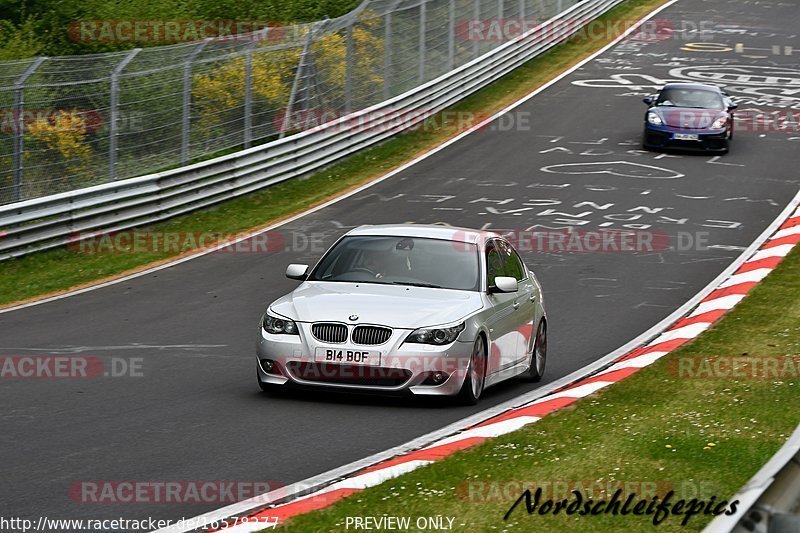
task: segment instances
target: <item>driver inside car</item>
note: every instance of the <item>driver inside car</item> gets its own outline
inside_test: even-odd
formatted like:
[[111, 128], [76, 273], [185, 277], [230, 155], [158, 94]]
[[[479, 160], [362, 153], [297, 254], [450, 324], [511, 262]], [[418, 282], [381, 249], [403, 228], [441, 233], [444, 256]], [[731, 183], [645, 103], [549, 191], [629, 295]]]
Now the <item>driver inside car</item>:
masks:
[[377, 279], [383, 278], [387, 274], [388, 268], [388, 262], [383, 252], [371, 251], [365, 251], [364, 254], [361, 265], [362, 268], [368, 271]]

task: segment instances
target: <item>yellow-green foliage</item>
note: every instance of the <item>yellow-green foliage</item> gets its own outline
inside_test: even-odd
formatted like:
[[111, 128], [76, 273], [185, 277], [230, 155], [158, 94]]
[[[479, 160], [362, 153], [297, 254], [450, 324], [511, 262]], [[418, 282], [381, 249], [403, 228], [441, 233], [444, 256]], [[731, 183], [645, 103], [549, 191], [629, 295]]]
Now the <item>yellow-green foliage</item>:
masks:
[[[209, 137], [214, 135], [213, 128], [226, 120], [223, 111], [242, 105], [244, 96], [245, 72], [245, 57], [239, 57], [228, 60], [208, 73], [194, 75], [193, 99], [200, 111], [198, 125]], [[300, 49], [285, 50], [252, 54], [252, 92], [254, 97], [263, 99], [276, 108], [281, 108], [286, 106], [295, 69], [300, 56]]]
[[[225, 114], [225, 110], [233, 110], [240, 115], [244, 97], [245, 81], [245, 57], [235, 57], [210, 70], [194, 75], [193, 101], [199, 110], [198, 126], [207, 138], [220, 134], [214, 129], [236, 118]], [[291, 89], [302, 52], [302, 45], [289, 49], [260, 52], [257, 47], [252, 54], [252, 94], [257, 103], [256, 112], [267, 110], [282, 112], [288, 105]], [[346, 35], [342, 32], [329, 34], [314, 41], [311, 52], [318, 83], [325, 85], [325, 101], [334, 106], [343, 99], [346, 71]], [[357, 24], [353, 30], [354, 104], [358, 106], [358, 97], [368, 86], [382, 83], [381, 70], [383, 55], [383, 41], [373, 31], [379, 21], [368, 20]]]
[[57, 161], [68, 175], [74, 175], [84, 173], [88, 170], [91, 162], [92, 150], [87, 143], [88, 134], [86, 121], [79, 112], [62, 110], [55, 113], [52, 118], [39, 118], [26, 124], [26, 141], [33, 145], [25, 154], [26, 159], [33, 156], [42, 157], [41, 149], [47, 149], [46, 156]]

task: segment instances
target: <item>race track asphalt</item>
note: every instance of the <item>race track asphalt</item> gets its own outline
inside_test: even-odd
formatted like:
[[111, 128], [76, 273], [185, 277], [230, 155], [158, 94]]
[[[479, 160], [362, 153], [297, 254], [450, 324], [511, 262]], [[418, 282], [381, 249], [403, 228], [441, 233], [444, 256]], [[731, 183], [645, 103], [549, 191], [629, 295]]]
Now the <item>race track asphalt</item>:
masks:
[[794, 195], [800, 183], [800, 134], [797, 130], [737, 131], [729, 156], [662, 154], [640, 150], [644, 97], [667, 80], [714, 80], [726, 84], [742, 110], [800, 114], [800, 9], [786, 1], [682, 0], [658, 15], [659, 25], [676, 30], [666, 38], [625, 41], [511, 112], [493, 127], [474, 133], [395, 176], [353, 196], [275, 230], [271, 236], [285, 245], [275, 253], [215, 253], [99, 290], [0, 315], [0, 355], [88, 354], [109, 362], [140, 360], [142, 376], [92, 379], [0, 379], [0, 455], [2, 462], [1, 516], [77, 518], [179, 518], [211, 510], [231, 502], [91, 504], [70, 491], [85, 481], [186, 481], [207, 480], [295, 482], [405, 442], [536, 387], [516, 380], [489, 390], [479, 407], [455, 407], [441, 402], [323, 393], [296, 393], [276, 398], [261, 394], [254, 380], [254, 344], [259, 318], [267, 303], [297, 285], [282, 275], [288, 262], [314, 262], [326, 246], [348, 229], [361, 224], [415, 222], [515, 230], [620, 228], [627, 224], [666, 236], [675, 248], [651, 252], [563, 253], [523, 249], [524, 258], [542, 280], [550, 320], [549, 359], [545, 382], [559, 378], [610, 352], [659, 321], [705, 286], [766, 228]]

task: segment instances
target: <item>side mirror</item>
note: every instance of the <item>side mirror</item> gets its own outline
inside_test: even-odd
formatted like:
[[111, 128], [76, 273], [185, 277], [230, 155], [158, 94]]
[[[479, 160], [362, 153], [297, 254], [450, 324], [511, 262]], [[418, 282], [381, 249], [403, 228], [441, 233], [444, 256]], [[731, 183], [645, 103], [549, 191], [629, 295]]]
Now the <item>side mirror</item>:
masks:
[[731, 102], [728, 105], [728, 110], [732, 111], [738, 108], [738, 104]]
[[500, 276], [495, 277], [494, 281], [496, 292], [511, 293], [518, 291], [518, 283], [516, 279], [512, 277]]
[[644, 97], [643, 101], [645, 104], [650, 105], [653, 103], [653, 98], [649, 97], [645, 98]]
[[308, 265], [302, 264], [289, 264], [286, 270], [286, 277], [291, 279], [300, 280], [306, 280], [306, 273], [308, 269]]

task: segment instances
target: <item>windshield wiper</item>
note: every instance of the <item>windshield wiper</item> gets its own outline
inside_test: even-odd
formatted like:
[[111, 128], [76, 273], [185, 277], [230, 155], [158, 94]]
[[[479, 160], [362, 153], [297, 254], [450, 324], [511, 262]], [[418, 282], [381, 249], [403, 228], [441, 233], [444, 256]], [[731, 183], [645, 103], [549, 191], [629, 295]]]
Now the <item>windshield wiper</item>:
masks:
[[409, 282], [393, 281], [392, 284], [397, 285], [413, 286], [417, 287], [438, 288], [444, 288], [439, 285], [421, 282]]

